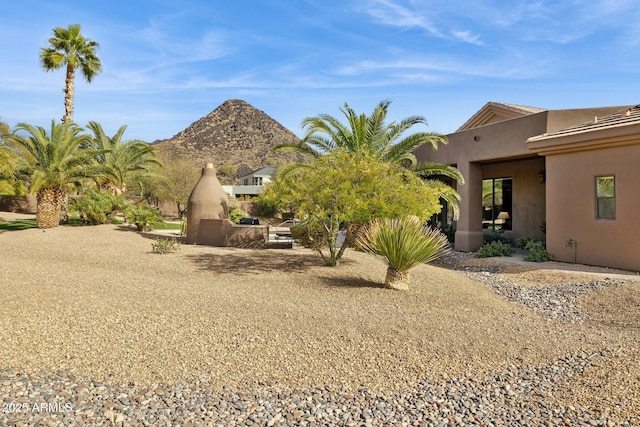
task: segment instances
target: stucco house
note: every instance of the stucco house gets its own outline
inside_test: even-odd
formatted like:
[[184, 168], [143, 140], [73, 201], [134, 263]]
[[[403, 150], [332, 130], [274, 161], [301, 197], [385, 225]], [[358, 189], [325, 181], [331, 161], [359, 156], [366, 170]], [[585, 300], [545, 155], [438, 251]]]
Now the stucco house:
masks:
[[261, 194], [264, 190], [264, 185], [273, 180], [276, 174], [277, 170], [275, 167], [269, 166], [265, 166], [239, 178], [239, 185], [224, 185], [223, 188], [229, 197], [233, 198], [247, 196], [252, 197]]
[[[640, 230], [634, 222], [640, 219], [640, 198], [635, 194], [640, 183], [640, 169], [635, 165], [640, 159], [640, 106], [621, 106], [558, 110], [548, 110], [509, 104], [490, 102], [484, 106], [456, 131], [448, 136], [449, 145], [440, 146], [436, 152], [429, 147], [420, 147], [415, 154], [420, 161], [432, 161], [457, 166], [467, 182], [456, 187], [462, 198], [459, 219], [455, 224], [455, 249], [463, 251], [475, 251], [482, 245], [485, 234], [498, 229], [513, 240], [526, 235], [547, 240], [547, 248], [556, 260], [619, 268], [640, 271]], [[441, 219], [445, 224], [452, 221], [444, 213]]]

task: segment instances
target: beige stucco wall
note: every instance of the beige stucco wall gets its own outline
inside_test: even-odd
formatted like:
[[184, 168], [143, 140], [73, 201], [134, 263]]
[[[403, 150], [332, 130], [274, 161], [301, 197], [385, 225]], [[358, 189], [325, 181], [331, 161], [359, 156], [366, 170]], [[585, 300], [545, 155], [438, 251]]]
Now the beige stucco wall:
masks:
[[[484, 171], [488, 164], [495, 164], [509, 160], [536, 159], [538, 154], [528, 149], [526, 142], [528, 138], [568, 127], [591, 120], [596, 116], [603, 116], [619, 109], [620, 107], [562, 110], [551, 110], [464, 130], [448, 135], [449, 145], [442, 145], [435, 151], [425, 145], [414, 152], [419, 161], [429, 161], [453, 165], [459, 169], [466, 180], [465, 184], [456, 186], [461, 197], [460, 210], [460, 218], [457, 222], [455, 249], [463, 251], [475, 251], [483, 244], [483, 236], [481, 216], [481, 181], [486, 177]], [[541, 188], [534, 185], [539, 179], [537, 166], [530, 169], [534, 176], [525, 178], [525, 174], [519, 174], [520, 188], [516, 195], [514, 187], [514, 204], [525, 206], [533, 206], [540, 197]], [[544, 216], [537, 205], [530, 215], [523, 209], [524, 223], [519, 225], [522, 231], [516, 231], [514, 226], [514, 237], [527, 234], [539, 233], [539, 226]], [[532, 202], [523, 202], [522, 198], [532, 197]], [[532, 195], [527, 192], [533, 190]]]
[[[637, 145], [553, 155], [548, 155], [546, 160], [547, 178], [547, 249], [557, 261], [574, 262], [574, 248], [566, 243], [571, 239], [575, 241], [575, 261], [582, 264], [597, 265], [640, 271], [640, 199], [639, 195], [640, 171], [637, 164], [640, 157], [640, 145]], [[614, 175], [616, 187], [616, 220], [597, 220], [595, 209], [595, 176]]]

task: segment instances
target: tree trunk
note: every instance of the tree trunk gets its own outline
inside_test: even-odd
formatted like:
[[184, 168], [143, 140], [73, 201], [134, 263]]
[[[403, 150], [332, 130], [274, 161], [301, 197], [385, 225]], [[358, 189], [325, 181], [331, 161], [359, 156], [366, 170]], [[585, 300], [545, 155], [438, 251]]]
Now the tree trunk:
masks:
[[65, 92], [65, 98], [64, 102], [65, 106], [65, 114], [63, 118], [62, 117], [62, 122], [73, 122], [73, 113], [74, 83], [74, 79], [75, 69], [71, 64], [67, 64], [64, 94]]
[[69, 216], [68, 207], [69, 197], [68, 192], [65, 191], [62, 197], [60, 204], [60, 213], [59, 224], [68, 224], [69, 222]]
[[60, 221], [60, 216], [61, 204], [64, 194], [62, 190], [49, 188], [43, 188], [38, 190], [36, 195], [37, 203], [37, 210], [36, 219], [37, 227], [43, 229], [57, 227]]
[[409, 271], [401, 271], [391, 267], [388, 267], [386, 276], [385, 281], [385, 287], [390, 289], [399, 290], [409, 290]]

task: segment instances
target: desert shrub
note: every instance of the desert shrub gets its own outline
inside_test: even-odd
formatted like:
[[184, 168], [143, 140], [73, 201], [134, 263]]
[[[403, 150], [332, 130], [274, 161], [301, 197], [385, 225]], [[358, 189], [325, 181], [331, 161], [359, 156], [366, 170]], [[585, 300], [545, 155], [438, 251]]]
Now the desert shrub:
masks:
[[110, 192], [98, 189], [91, 189], [81, 196], [72, 200], [70, 203], [72, 210], [78, 212], [82, 222], [94, 225], [109, 223], [113, 221], [117, 213], [126, 209], [128, 203], [122, 195], [115, 195]]
[[182, 219], [180, 226], [180, 235], [182, 236], [186, 236], [187, 234], [187, 218], [185, 215]]
[[250, 215], [249, 214], [237, 206], [232, 206], [229, 208], [228, 215], [228, 219], [232, 221], [234, 223], [238, 223], [238, 221], [242, 218], [248, 217]]
[[516, 247], [520, 248], [521, 249], [525, 249], [528, 244], [537, 240], [535, 237], [527, 236], [526, 237], [522, 237], [516, 240]]
[[172, 237], [173, 238], [158, 238], [152, 242], [152, 251], [155, 253], [162, 254], [169, 253], [177, 251], [180, 247], [180, 243], [176, 239]]
[[501, 256], [512, 256], [512, 250], [511, 246], [503, 242], [497, 241], [492, 242], [484, 245], [477, 251], [475, 256], [478, 258], [494, 257]]
[[327, 234], [326, 229], [323, 228], [321, 223], [312, 219], [308, 219], [290, 227], [290, 231], [293, 239], [296, 243], [308, 248], [315, 250], [320, 250], [325, 247], [329, 241], [329, 237]]
[[276, 216], [278, 212], [277, 201], [272, 198], [269, 198], [269, 192], [266, 196], [264, 192], [257, 198], [257, 205], [258, 215], [262, 217], [272, 218]]
[[552, 259], [552, 255], [547, 252], [545, 246], [542, 242], [533, 240], [528, 242], [524, 248], [529, 251], [529, 254], [524, 256], [523, 259], [530, 262], [544, 262], [548, 261]]
[[509, 239], [504, 236], [504, 230], [497, 230], [489, 234], [485, 234], [484, 237], [484, 244], [489, 244], [495, 242], [500, 242], [505, 244], [509, 244]]
[[162, 217], [161, 213], [157, 207], [142, 203], [140, 204], [131, 206], [126, 212], [126, 216], [128, 221], [135, 224], [139, 232], [140, 231], [148, 231], [153, 230], [153, 224], [157, 222], [162, 222]]

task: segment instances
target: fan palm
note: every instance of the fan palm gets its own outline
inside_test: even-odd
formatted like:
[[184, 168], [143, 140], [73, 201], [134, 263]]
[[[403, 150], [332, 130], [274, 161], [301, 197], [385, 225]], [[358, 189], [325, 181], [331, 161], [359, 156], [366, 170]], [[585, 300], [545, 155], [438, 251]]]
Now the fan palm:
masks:
[[15, 192], [14, 184], [16, 183], [15, 171], [19, 168], [19, 158], [16, 151], [5, 143], [9, 133], [9, 126], [4, 122], [0, 121], [0, 195], [13, 195]]
[[398, 290], [409, 290], [409, 270], [421, 263], [432, 261], [449, 252], [449, 245], [446, 236], [439, 232], [423, 225], [418, 217], [404, 217], [403, 218], [375, 220], [371, 225], [359, 238], [359, 243], [362, 250], [383, 260], [388, 265], [385, 283], [385, 287]]
[[[437, 133], [429, 132], [419, 132], [403, 137], [406, 132], [416, 125], [427, 125], [426, 119], [421, 116], [410, 116], [398, 122], [385, 123], [390, 101], [382, 101], [375, 108], [371, 115], [358, 114], [346, 103], [340, 110], [346, 118], [346, 125], [337, 118], [327, 114], [304, 118], [301, 125], [306, 131], [301, 143], [280, 144], [275, 149], [279, 151], [293, 151], [304, 155], [313, 159], [340, 148], [358, 155], [372, 154], [381, 161], [399, 163], [423, 177], [445, 176], [459, 183], [464, 183], [464, 178], [456, 168], [447, 165], [434, 163], [419, 163], [412, 151], [425, 143], [437, 150], [438, 144], [447, 144], [446, 137]], [[439, 195], [452, 206], [457, 218], [459, 198], [456, 192], [446, 190]], [[309, 167], [303, 164], [294, 164], [281, 169], [281, 174], [287, 174], [301, 167]]]
[[[22, 150], [25, 157], [32, 167], [31, 182], [31, 192], [36, 193], [37, 207], [36, 219], [38, 228], [50, 228], [59, 226], [61, 205], [66, 196], [69, 184], [76, 183], [87, 176], [93, 157], [98, 153], [82, 148], [82, 144], [88, 140], [89, 136], [83, 133], [81, 128], [72, 123], [56, 123], [52, 121], [50, 132], [42, 127], [37, 127], [23, 123], [16, 125], [15, 132], [7, 137]], [[21, 131], [26, 132], [27, 136], [17, 133]]]
[[154, 171], [156, 166], [162, 166], [161, 162], [157, 157], [153, 146], [141, 141], [123, 141], [122, 137], [126, 129], [126, 125], [120, 127], [113, 137], [108, 137], [99, 123], [92, 121], [86, 126], [92, 131], [94, 136], [85, 146], [95, 150], [99, 153], [96, 157], [100, 172], [96, 179], [103, 189], [107, 190], [116, 195], [126, 192], [126, 183], [134, 180], [138, 180], [143, 177], [157, 177]]
[[46, 72], [59, 69], [66, 66], [65, 92], [65, 113], [62, 122], [71, 122], [73, 118], [74, 86], [76, 68], [80, 70], [86, 81], [90, 83], [94, 77], [102, 71], [101, 62], [96, 53], [96, 49], [100, 44], [82, 36], [80, 32], [81, 28], [79, 24], [72, 24], [67, 28], [57, 27], [53, 29], [54, 36], [48, 39], [50, 46], [41, 49], [40, 61]]

